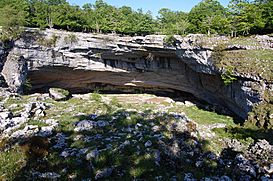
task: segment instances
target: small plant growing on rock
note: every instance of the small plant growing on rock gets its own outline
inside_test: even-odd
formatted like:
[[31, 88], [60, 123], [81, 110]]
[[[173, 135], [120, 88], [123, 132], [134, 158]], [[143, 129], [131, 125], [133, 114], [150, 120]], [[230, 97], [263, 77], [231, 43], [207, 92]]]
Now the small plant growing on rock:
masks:
[[97, 102], [101, 102], [102, 101], [102, 97], [99, 92], [100, 91], [96, 90], [91, 94], [91, 99]]
[[171, 46], [175, 47], [176, 45], [176, 43], [177, 39], [172, 35], [167, 35], [163, 40], [164, 45], [167, 46]]
[[110, 102], [110, 105], [118, 107], [122, 107], [122, 105], [121, 105], [116, 97], [113, 97]]
[[221, 74], [221, 78], [223, 81], [225, 85], [229, 85], [233, 83], [233, 82], [237, 80], [237, 79], [233, 73], [233, 69], [232, 67], [228, 67], [225, 71], [225, 72]]
[[273, 127], [273, 96], [272, 92], [268, 91], [265, 91], [264, 96], [264, 102], [254, 105], [252, 112], [249, 113], [247, 121], [245, 122], [245, 126], [250, 127], [255, 127], [268, 129], [272, 129]]
[[41, 46], [50, 47], [56, 46], [56, 44], [58, 40], [60, 37], [54, 34], [53, 34], [51, 38], [48, 39], [44, 38], [45, 37], [39, 39], [38, 42]]
[[25, 83], [23, 85], [23, 92], [25, 93], [29, 93], [32, 88], [32, 86], [29, 79], [26, 79]]
[[71, 44], [79, 42], [78, 41], [78, 39], [76, 35], [74, 34], [71, 34], [67, 35], [64, 39], [65, 42]]

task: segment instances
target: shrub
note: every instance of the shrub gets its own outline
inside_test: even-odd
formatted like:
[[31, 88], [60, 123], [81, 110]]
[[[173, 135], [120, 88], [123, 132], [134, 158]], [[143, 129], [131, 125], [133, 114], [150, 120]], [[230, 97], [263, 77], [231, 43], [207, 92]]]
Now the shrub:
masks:
[[78, 42], [78, 37], [77, 39], [76, 35], [71, 33], [72, 34], [67, 35], [64, 39], [65, 42], [68, 43], [72, 44]]
[[225, 69], [224, 73], [221, 74], [221, 78], [223, 81], [225, 85], [229, 85], [233, 83], [233, 82], [237, 80], [237, 79], [233, 73], [233, 67], [227, 67], [229, 68]]
[[38, 42], [41, 46], [50, 47], [56, 46], [56, 44], [59, 38], [59, 36], [58, 36], [54, 34], [53, 34], [51, 38], [47, 39], [43, 37], [44, 38], [40, 38]]
[[102, 97], [99, 92], [100, 91], [96, 90], [91, 94], [91, 99], [97, 102], [102, 102]]
[[116, 97], [113, 97], [110, 102], [111, 107], [112, 106], [121, 107], [123, 106], [121, 105]]
[[226, 51], [227, 45], [222, 43], [220, 44], [219, 44], [215, 47], [214, 47], [212, 55], [212, 60], [214, 64], [216, 67], [220, 67], [223, 59], [225, 55], [225, 51], [224, 53], [225, 49]]
[[25, 93], [29, 93], [32, 88], [32, 86], [29, 79], [26, 79], [25, 83], [23, 85], [23, 92]]

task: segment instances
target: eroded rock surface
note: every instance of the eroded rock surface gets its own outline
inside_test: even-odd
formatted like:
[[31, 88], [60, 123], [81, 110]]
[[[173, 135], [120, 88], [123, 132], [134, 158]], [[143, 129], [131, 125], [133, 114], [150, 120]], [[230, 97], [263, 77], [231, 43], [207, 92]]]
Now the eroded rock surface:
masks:
[[[212, 62], [212, 51], [209, 47], [205, 48], [198, 47], [198, 35], [190, 35], [184, 38], [177, 36], [177, 40], [176, 47], [169, 47], [164, 44], [164, 36], [160, 35], [150, 35], [143, 37], [139, 36], [131, 37], [123, 37], [116, 35], [100, 35], [81, 33], [75, 33], [53, 30], [40, 31], [32, 29], [28, 29], [22, 39], [15, 42], [13, 48], [7, 58], [6, 67], [14, 67], [10, 64], [15, 55], [20, 56], [19, 60], [27, 60], [29, 69], [28, 75], [33, 90], [47, 90], [51, 87], [58, 87], [67, 89], [73, 92], [86, 92], [96, 89], [113, 91], [117, 90], [122, 91], [132, 91], [136, 90], [158, 92], [186, 92], [191, 94], [200, 99], [220, 107], [225, 107], [232, 111], [242, 118], [246, 118], [248, 113], [251, 109], [253, 104], [261, 101], [263, 92], [252, 89], [253, 86], [258, 86], [265, 90], [266, 84], [257, 80], [238, 76], [238, 81], [226, 87], [215, 69]], [[16, 69], [21, 71], [12, 70], [11, 72], [4, 68], [3, 73], [7, 82], [13, 91], [20, 91], [25, 78], [24, 64], [16, 63], [21, 66]], [[70, 36], [74, 36], [77, 38], [70, 41]], [[56, 41], [49, 41], [53, 40], [53, 36], [58, 37]], [[12, 75], [16, 72], [17, 76]]]

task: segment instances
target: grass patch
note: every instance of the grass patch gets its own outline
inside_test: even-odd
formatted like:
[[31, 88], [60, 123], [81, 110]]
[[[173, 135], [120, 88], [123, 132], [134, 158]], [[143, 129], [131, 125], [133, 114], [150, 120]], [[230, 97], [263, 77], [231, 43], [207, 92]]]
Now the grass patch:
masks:
[[219, 64], [217, 65], [219, 68], [234, 67], [234, 71], [239, 73], [246, 74], [258, 75], [259, 76], [272, 83], [273, 79], [273, 73], [272, 75], [273, 67], [273, 50], [271, 49], [266, 49], [264, 50], [260, 49], [258, 50], [239, 50], [225, 51], [223, 52], [223, 56]]
[[21, 170], [24, 166], [26, 162], [26, 157], [24, 153], [21, 148], [17, 146], [12, 149], [5, 152], [0, 152], [0, 180], [12, 180], [16, 177], [16, 173]]
[[36, 126], [41, 127], [47, 126], [49, 125], [39, 120], [36, 120], [30, 119], [28, 122], [29, 125], [38, 125]]
[[234, 121], [233, 123], [233, 118], [229, 116], [221, 115], [214, 112], [212, 112], [200, 109], [199, 108], [195, 106], [190, 106], [192, 107], [187, 107], [183, 108], [183, 110], [189, 118], [193, 120], [199, 124], [204, 124], [204, 125], [208, 124], [223, 123], [227, 125], [235, 125]]
[[247, 144], [249, 144], [253, 142], [254, 140], [255, 142], [259, 139], [263, 139], [267, 140], [270, 144], [273, 144], [273, 139], [272, 134], [273, 136], [273, 130], [271, 129], [265, 129], [253, 128], [249, 128], [238, 126], [229, 126], [231, 127], [223, 128], [216, 128], [213, 130], [216, 134], [222, 138], [226, 138], [237, 139], [241, 142]]

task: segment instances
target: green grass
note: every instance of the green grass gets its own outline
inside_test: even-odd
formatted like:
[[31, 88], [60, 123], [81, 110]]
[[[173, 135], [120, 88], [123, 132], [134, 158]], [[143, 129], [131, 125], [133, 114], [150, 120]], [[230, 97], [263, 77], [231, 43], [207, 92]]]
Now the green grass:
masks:
[[228, 138], [237, 139], [243, 143], [253, 143], [251, 142], [256, 141], [259, 139], [266, 139], [269, 143], [273, 144], [273, 140], [272, 136], [273, 134], [273, 130], [271, 129], [264, 129], [254, 128], [250, 128], [239, 126], [230, 126], [226, 128], [215, 128], [214, 131], [222, 138]]
[[12, 180], [16, 177], [16, 173], [23, 167], [26, 162], [26, 157], [23, 151], [17, 146], [6, 152], [0, 152], [0, 180]]
[[272, 75], [273, 67], [273, 50], [234, 50], [232, 51], [228, 51], [224, 52], [224, 56], [221, 61], [219, 66], [222, 67], [234, 67], [235, 72], [244, 73], [250, 73], [254, 75], [258, 75], [267, 80], [268, 81], [272, 82], [273, 80], [273, 73]]
[[252, 37], [235, 37], [237, 38], [232, 38], [228, 40], [228, 44], [231, 45], [236, 45], [251, 46], [260, 47], [262, 46], [256, 38]]
[[229, 125], [234, 125], [233, 118], [229, 116], [221, 115], [214, 112], [212, 112], [200, 109], [195, 106], [191, 106], [193, 107], [186, 107], [184, 110], [184, 111], [189, 118], [193, 120], [199, 124], [208, 124], [223, 123]]
[[41, 127], [47, 126], [49, 125], [39, 120], [36, 120], [30, 119], [28, 122], [29, 125], [38, 125], [36, 126]]

